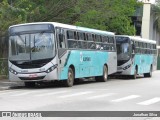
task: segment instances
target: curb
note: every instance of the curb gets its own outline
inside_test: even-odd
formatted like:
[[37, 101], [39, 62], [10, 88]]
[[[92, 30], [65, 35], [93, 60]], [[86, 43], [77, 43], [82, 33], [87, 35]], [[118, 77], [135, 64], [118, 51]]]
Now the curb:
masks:
[[6, 86], [4, 87], [0, 87], [0, 91], [5, 90], [9, 90], [10, 88], [10, 86]]
[[24, 83], [22, 82], [17, 82], [19, 83], [15, 82], [12, 82], [7, 79], [2, 79], [4, 80], [0, 80], [0, 91], [13, 89], [17, 88], [15, 89], [19, 88], [24, 87]]

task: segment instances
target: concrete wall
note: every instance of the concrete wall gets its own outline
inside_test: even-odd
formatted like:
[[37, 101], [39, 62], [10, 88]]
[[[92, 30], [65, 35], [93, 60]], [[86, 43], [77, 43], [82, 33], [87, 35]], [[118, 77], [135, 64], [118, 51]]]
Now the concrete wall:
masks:
[[144, 3], [143, 10], [142, 24], [142, 35], [141, 33], [142, 37], [143, 38], [150, 39], [150, 17], [151, 7], [151, 3]]
[[141, 32], [142, 38], [150, 39], [155, 40], [157, 41], [157, 45], [160, 45], [160, 31], [159, 33], [155, 27], [154, 28], [155, 17], [154, 12], [153, 14], [151, 7], [152, 9], [152, 4], [147, 2], [148, 3], [144, 3], [143, 7], [143, 11], [142, 24]]

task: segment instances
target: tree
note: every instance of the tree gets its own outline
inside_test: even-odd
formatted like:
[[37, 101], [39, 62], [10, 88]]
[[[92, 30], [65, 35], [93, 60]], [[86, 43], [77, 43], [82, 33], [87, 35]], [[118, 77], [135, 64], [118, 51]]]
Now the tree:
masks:
[[122, 0], [93, 0], [95, 1], [89, 0], [80, 0], [76, 7], [75, 8], [79, 13], [79, 18], [75, 23], [76, 25], [85, 26], [93, 28], [111, 31], [116, 33], [117, 34], [123, 34], [134, 35], [135, 30], [130, 17], [131, 16], [133, 15], [136, 9], [136, 5], [137, 6], [140, 4], [135, 0], [126, 0], [125, 2]]
[[7, 1], [8, 0], [2, 0], [2, 2], [0, 2], [0, 34], [3, 35], [5, 34], [7, 30], [10, 25], [29, 22], [43, 22], [54, 21], [66, 23], [70, 23], [71, 20], [73, 15], [72, 16], [72, 12], [77, 0], [52, 0], [48, 1], [44, 0], [15, 0], [11, 2], [11, 0]]
[[135, 11], [136, 6], [138, 5], [136, 0], [126, 0], [124, 3], [124, 0], [2, 0], [2, 2], [0, 2], [0, 32], [4, 34], [4, 31], [6, 31], [10, 25], [21, 23], [32, 22], [42, 22], [53, 21], [71, 24], [98, 29], [110, 31], [114, 32], [117, 34], [124, 34], [133, 35], [134, 33], [134, 27], [132, 24], [131, 18], [128, 16], [132, 16]]
[[160, 31], [160, 0], [157, 0], [157, 1], [156, 5], [152, 6], [152, 13], [154, 14], [155, 18], [153, 25], [153, 27], [157, 30], [158, 30], [159, 33]]
[[49, 0], [51, 1], [41, 0], [38, 1], [34, 0], [16, 0], [15, 5], [17, 7], [26, 11], [26, 21], [29, 22], [41, 22], [54, 21], [58, 21], [63, 22], [67, 19], [65, 18], [69, 18], [70, 17], [65, 15], [69, 15], [69, 10], [75, 5], [75, 1], [77, 0]]
[[21, 23], [23, 20], [24, 22], [24, 19], [25, 11], [22, 10], [18, 8], [15, 8], [10, 5], [9, 5], [7, 0], [3, 0], [0, 4], [0, 36], [4, 35], [6, 32], [9, 26], [14, 24]]

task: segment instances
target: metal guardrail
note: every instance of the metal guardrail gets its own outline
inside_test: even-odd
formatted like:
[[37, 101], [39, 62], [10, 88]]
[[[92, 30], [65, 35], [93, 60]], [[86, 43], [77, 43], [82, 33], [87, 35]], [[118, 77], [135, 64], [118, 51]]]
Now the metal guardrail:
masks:
[[8, 74], [8, 59], [6, 58], [0, 58], [0, 76], [7, 76]]

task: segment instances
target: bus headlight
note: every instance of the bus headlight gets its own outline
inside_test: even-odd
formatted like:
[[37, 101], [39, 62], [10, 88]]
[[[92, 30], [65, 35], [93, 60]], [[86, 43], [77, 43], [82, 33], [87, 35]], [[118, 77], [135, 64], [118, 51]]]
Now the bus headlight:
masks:
[[49, 73], [53, 71], [58, 65], [56, 65], [58, 64], [54, 65], [48, 69], [47, 68], [46, 73]]
[[14, 74], [17, 75], [19, 73], [14, 70], [15, 69], [10, 68], [9, 67], [9, 71]]

